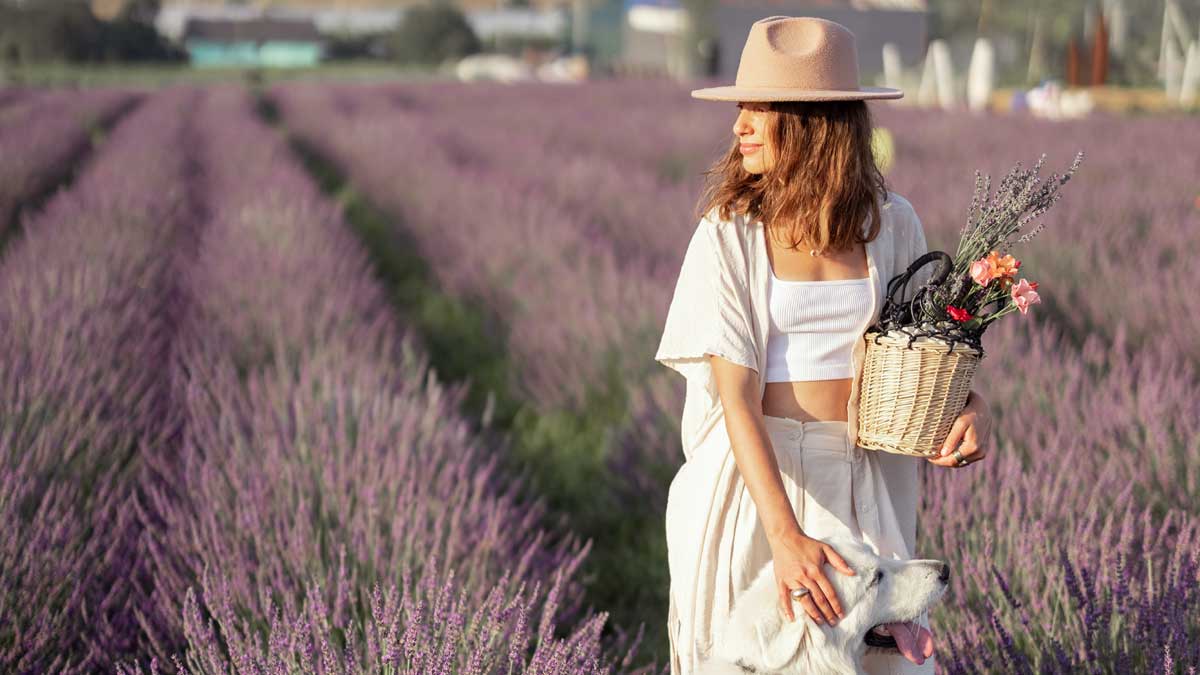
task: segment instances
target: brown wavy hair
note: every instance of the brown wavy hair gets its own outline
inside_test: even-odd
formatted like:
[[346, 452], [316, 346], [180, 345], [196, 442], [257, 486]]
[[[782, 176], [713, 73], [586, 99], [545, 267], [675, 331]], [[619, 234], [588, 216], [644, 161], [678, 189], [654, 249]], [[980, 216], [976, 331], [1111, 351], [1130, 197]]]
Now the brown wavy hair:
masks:
[[[812, 102], [770, 102], [765, 135], [774, 155], [774, 165], [760, 174], [752, 174], [744, 169], [736, 135], [726, 154], [703, 172], [707, 185], [695, 215], [697, 221], [716, 206], [722, 220], [730, 220], [734, 213], [746, 213], [751, 220], [761, 220], [769, 231], [778, 228], [785, 232], [793, 250], [806, 240], [819, 249], [830, 251], [848, 250], [853, 244], [874, 240], [880, 229], [880, 204], [888, 188], [876, 163], [872, 148], [873, 119], [865, 100]], [[865, 231], [859, 228], [870, 219]]]

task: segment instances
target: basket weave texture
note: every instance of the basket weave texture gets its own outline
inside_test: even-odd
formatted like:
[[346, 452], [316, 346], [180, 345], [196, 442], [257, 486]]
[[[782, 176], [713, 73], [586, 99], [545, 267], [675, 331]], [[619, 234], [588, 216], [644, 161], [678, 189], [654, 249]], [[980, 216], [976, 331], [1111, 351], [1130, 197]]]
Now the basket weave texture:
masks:
[[914, 339], [898, 330], [885, 333], [870, 330], [862, 337], [867, 341], [858, 409], [858, 445], [863, 448], [921, 457], [937, 456], [955, 420], [966, 404], [973, 375], [984, 353], [981, 349], [960, 342], [950, 349], [950, 343], [936, 338], [920, 337]]

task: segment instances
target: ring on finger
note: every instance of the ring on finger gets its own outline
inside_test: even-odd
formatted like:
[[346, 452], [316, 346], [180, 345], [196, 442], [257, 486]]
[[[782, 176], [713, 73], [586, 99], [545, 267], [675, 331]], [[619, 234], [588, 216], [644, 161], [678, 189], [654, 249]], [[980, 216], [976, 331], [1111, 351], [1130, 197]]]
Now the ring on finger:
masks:
[[970, 463], [970, 462], [961, 451], [960, 449], [955, 449], [952, 454], [957, 460], [956, 466], [964, 466]]
[[791, 589], [790, 594], [792, 598], [798, 600], [808, 593], [810, 593], [810, 589], [806, 587], [801, 587], [799, 588]]

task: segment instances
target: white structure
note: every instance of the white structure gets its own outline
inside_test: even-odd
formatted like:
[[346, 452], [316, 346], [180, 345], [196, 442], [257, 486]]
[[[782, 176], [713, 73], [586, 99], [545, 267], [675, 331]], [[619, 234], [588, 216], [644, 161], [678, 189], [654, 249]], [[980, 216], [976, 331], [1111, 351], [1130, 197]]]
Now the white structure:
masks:
[[1109, 40], [1108, 45], [1113, 54], [1123, 57], [1126, 49], [1128, 30], [1128, 13], [1125, 7], [1125, 0], [1107, 0], [1104, 7], [1105, 24]]
[[1163, 45], [1163, 61], [1161, 65], [1162, 77], [1165, 86], [1166, 98], [1170, 101], [1175, 102], [1179, 100], [1184, 66], [1183, 57], [1178, 46], [1171, 40], [1166, 40]]
[[1174, 46], [1176, 50], [1176, 57], [1182, 57], [1182, 52], [1192, 40], [1189, 34], [1185, 19], [1175, 0], [1165, 0], [1158, 72], [1159, 78], [1165, 78], [1168, 59], [1172, 58], [1168, 54], [1169, 46]]
[[1067, 91], [1063, 90], [1059, 82], [1055, 80], [1048, 80], [1038, 87], [1028, 91], [1025, 96], [1030, 112], [1036, 116], [1051, 119], [1068, 119], [1086, 116], [1094, 109], [1094, 101], [1089, 91], [1083, 89]]
[[968, 70], [967, 85], [967, 105], [970, 110], [976, 112], [986, 110], [994, 88], [995, 78], [995, 55], [993, 46], [988, 38], [978, 37], [975, 43]]
[[681, 7], [659, 6], [639, 4], [628, 9], [626, 17], [630, 27], [636, 30], [654, 33], [680, 35], [687, 29], [687, 16], [685, 10]]
[[925, 60], [920, 84], [918, 88], [917, 103], [921, 106], [938, 106], [944, 109], [953, 109], [957, 103], [954, 85], [954, 72], [948, 46], [944, 39], [936, 39], [930, 42]]
[[1188, 49], [1180, 85], [1179, 103], [1184, 106], [1192, 106], [1197, 103], [1198, 91], [1200, 87], [1200, 42], [1192, 41]]
[[487, 39], [495, 36], [506, 35], [532, 36], [550, 38], [557, 37], [567, 30], [568, 16], [564, 6], [551, 9], [539, 9], [528, 7], [517, 7], [494, 10], [465, 10], [466, 17], [473, 29], [480, 38]]
[[884, 86], [903, 90], [903, 79], [904, 71], [900, 51], [897, 45], [893, 42], [887, 42], [882, 47], [882, 59], [884, 74]]
[[508, 83], [534, 80], [534, 74], [532, 68], [522, 60], [505, 54], [473, 54], [460, 59], [454, 66], [455, 76], [463, 82], [488, 80]]

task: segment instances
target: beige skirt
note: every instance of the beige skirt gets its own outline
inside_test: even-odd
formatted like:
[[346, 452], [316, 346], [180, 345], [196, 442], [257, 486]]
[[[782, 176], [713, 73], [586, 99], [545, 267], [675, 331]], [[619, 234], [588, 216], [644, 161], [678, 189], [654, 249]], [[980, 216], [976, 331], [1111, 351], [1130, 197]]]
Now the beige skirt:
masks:
[[[845, 421], [801, 421], [782, 417], [764, 416], [787, 496], [794, 507], [799, 524], [806, 534], [819, 539], [844, 531], [871, 544], [883, 556], [904, 559], [913, 558], [920, 491], [919, 458], [860, 448], [849, 443]], [[720, 634], [727, 611], [773, 556], [752, 497], [738, 475], [728, 499], [720, 499], [720, 506], [687, 502], [702, 499], [713, 472], [737, 471], [731, 451], [720, 467], [684, 466], [672, 482], [667, 512], [667, 547], [691, 545], [680, 539], [697, 531], [687, 523], [699, 513], [706, 514], [705, 537], [713, 540], [704, 556], [712, 558], [700, 565], [702, 578], [676, 578], [699, 573], [676, 563], [670, 571], [673, 588], [682, 583], [692, 595], [707, 596], [679, 608], [673, 596], [669, 620], [672, 639], [672, 675], [688, 675], [710, 653], [714, 637]], [[935, 673], [935, 658], [929, 658], [919, 667], [894, 650], [869, 649], [863, 660], [864, 670], [872, 675]], [[676, 630], [680, 621], [689, 621], [698, 644], [676, 644]], [[723, 422], [712, 433], [728, 437]], [[688, 616], [688, 611], [708, 613], [705, 617]], [[919, 623], [929, 626], [924, 616]]]

